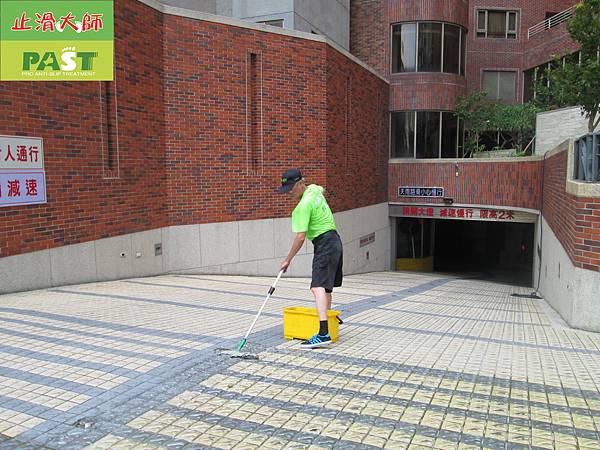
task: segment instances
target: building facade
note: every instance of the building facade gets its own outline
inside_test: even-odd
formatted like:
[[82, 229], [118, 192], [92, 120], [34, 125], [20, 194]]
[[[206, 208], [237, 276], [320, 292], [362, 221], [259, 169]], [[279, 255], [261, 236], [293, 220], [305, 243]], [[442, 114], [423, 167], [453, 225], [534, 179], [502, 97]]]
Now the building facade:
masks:
[[390, 159], [388, 179], [390, 217], [394, 219], [392, 248], [397, 258], [391, 263], [400, 269], [431, 269], [467, 273], [483, 273], [495, 279], [532, 286], [572, 325], [600, 331], [600, 317], [596, 292], [600, 285], [600, 231], [597, 191], [572, 179], [573, 139], [583, 133], [585, 121], [577, 108], [541, 115], [538, 121], [539, 147], [532, 157], [485, 159], [464, 158], [461, 123], [452, 114], [458, 98], [472, 92], [485, 91], [490, 99], [508, 103], [519, 103], [533, 98], [532, 84], [555, 56], [576, 57], [577, 49], [566, 28], [566, 22], [573, 14], [574, 0], [469, 0], [356, 0], [351, 3], [351, 51], [390, 81]]
[[[534, 287], [574, 326], [600, 331], [600, 313], [594, 295], [600, 288], [600, 192], [571, 179], [573, 141], [555, 142], [538, 155], [522, 158], [475, 159], [462, 157], [462, 125], [453, 114], [459, 96], [483, 89], [498, 101], [519, 102], [526, 98], [527, 80], [555, 54], [569, 55], [577, 50], [559, 17], [566, 17], [574, 1], [492, 0], [327, 0], [346, 11], [348, 46], [334, 21], [328, 31], [318, 2], [261, 2], [261, 8], [250, 10], [240, 2], [168, 0], [115, 0], [115, 82], [0, 83], [0, 135], [43, 138], [47, 193], [47, 204], [0, 207], [0, 292], [174, 272], [273, 275], [291, 245], [290, 200], [275, 193], [281, 173], [289, 167], [300, 167], [310, 181], [325, 186], [344, 242], [346, 273], [396, 269], [430, 269], [471, 274]], [[307, 245], [295, 260], [289, 275], [309, 275], [312, 246]], [[291, 10], [319, 29], [306, 30], [285, 21]], [[545, 130], [562, 126], [560, 116], [539, 116]]]

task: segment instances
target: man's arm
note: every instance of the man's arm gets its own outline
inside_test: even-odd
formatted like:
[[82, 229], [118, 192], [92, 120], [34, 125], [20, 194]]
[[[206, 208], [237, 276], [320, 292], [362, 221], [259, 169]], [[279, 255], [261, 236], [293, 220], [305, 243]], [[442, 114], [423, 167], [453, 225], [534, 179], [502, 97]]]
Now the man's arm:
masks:
[[285, 260], [281, 263], [280, 270], [286, 271], [295, 255], [296, 255], [303, 245], [305, 241], [306, 237], [306, 232], [301, 232], [296, 234], [296, 235], [291, 248]]

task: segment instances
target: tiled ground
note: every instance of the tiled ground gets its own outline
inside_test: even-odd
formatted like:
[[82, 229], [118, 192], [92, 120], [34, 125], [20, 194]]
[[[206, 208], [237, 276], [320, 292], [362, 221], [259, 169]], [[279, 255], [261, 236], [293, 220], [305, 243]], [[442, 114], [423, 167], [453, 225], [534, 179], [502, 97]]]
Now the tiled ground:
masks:
[[344, 287], [334, 296], [335, 306], [343, 311], [340, 342], [328, 350], [300, 351], [297, 341], [282, 340], [282, 307], [311, 305], [307, 280], [283, 278], [250, 339], [249, 350], [260, 352], [259, 361], [232, 359], [219, 355], [216, 348], [234, 348], [251, 322], [272, 280], [263, 278], [201, 276], [169, 276], [84, 285], [0, 296], [0, 448], [106, 449], [187, 448], [343, 448], [600, 448], [600, 335], [564, 328], [542, 301], [510, 296], [528, 289], [446, 276], [399, 273], [376, 273], [346, 277]]

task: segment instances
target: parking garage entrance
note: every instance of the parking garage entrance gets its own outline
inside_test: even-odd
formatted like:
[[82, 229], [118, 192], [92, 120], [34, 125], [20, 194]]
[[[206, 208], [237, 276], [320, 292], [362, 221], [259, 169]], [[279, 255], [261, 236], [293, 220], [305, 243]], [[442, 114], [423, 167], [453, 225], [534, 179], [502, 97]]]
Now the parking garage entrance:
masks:
[[526, 286], [531, 286], [533, 277], [533, 266], [536, 214], [532, 212], [462, 207], [447, 207], [427, 205], [390, 205], [390, 212], [396, 223], [395, 238], [396, 270], [433, 271], [470, 276], [488, 280]]

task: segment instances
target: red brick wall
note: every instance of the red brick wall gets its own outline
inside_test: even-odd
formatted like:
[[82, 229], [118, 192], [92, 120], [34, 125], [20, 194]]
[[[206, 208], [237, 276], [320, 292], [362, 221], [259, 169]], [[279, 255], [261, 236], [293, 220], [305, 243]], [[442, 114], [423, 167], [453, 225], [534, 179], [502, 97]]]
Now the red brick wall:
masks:
[[[515, 102], [520, 102], [522, 98], [522, 71], [548, 61], [553, 54], [563, 54], [573, 50], [576, 46], [569, 37], [564, 24], [550, 30], [546, 30], [529, 40], [527, 36], [529, 28], [545, 20], [546, 12], [560, 12], [577, 3], [577, 0], [475, 0], [470, 2], [469, 9], [469, 26], [467, 54], [467, 69], [468, 91], [482, 90], [482, 70], [513, 69], [517, 71], [516, 97]], [[509, 39], [478, 38], [476, 33], [477, 25], [477, 9], [496, 9], [518, 10], [517, 40]]]
[[552, 55], [563, 55], [577, 51], [580, 45], [571, 38], [565, 22], [553, 28], [535, 35], [529, 40], [525, 46], [525, 50], [523, 58], [523, 68], [528, 69], [549, 61]]
[[565, 187], [567, 160], [567, 152], [563, 151], [546, 159], [544, 173], [543, 215], [572, 261], [575, 266], [586, 269], [600, 271], [600, 198], [586, 198], [576, 197], [566, 192]]
[[[165, 104], [166, 108], [168, 195], [170, 223], [174, 225], [265, 218], [289, 214], [288, 197], [273, 194], [284, 168], [300, 167], [311, 182], [325, 184], [326, 121], [325, 74], [326, 68], [325, 43], [306, 40], [173, 16], [165, 16]], [[247, 144], [249, 102], [247, 96], [248, 55], [252, 52], [257, 54], [258, 71], [262, 73], [262, 92], [256, 99], [262, 119], [262, 156], [259, 144], [254, 150], [260, 159], [255, 169], [248, 160], [252, 150]]]
[[417, 20], [422, 20], [441, 21], [459, 24], [465, 27], [469, 24], [467, 15], [468, 7], [468, 0], [388, 0], [389, 14], [390, 23]]
[[[577, 0], [371, 0], [351, 0], [351, 49], [353, 53], [373, 67], [390, 77], [391, 87], [390, 110], [413, 109], [453, 109], [457, 97], [468, 91], [478, 91], [482, 89], [482, 70], [513, 70], [517, 72], [515, 103], [522, 100], [522, 71], [547, 61], [555, 54], [565, 54], [576, 50], [577, 46], [570, 38], [564, 24], [543, 32], [528, 41], [527, 34], [529, 28], [545, 19], [546, 12], [560, 12], [577, 3]], [[449, 76], [442, 74], [390, 74], [390, 44], [391, 24], [414, 20], [432, 20], [456, 23], [468, 28], [466, 78]], [[519, 11], [517, 40], [477, 38], [476, 33], [477, 8], [508, 9]]]
[[350, 52], [385, 77], [389, 76], [389, 69], [387, 63], [387, 54], [386, 47], [388, 28], [387, 11], [386, 4], [387, 0], [351, 0], [350, 5]]
[[[104, 179], [103, 154], [108, 136], [102, 133], [103, 118], [99, 95], [101, 83], [89, 82], [0, 83], [0, 100], [4, 111], [0, 117], [0, 134], [44, 137], [48, 204], [0, 208], [0, 257], [173, 225], [288, 216], [292, 206], [288, 197], [275, 194], [282, 171], [293, 166], [302, 169], [309, 181], [324, 185], [332, 194], [332, 205], [337, 212], [386, 200], [386, 175], [381, 150], [387, 151], [387, 116], [378, 121], [376, 112], [386, 108], [389, 91], [385, 82], [321, 42], [166, 15], [134, 0], [115, 0], [118, 120], [119, 178]], [[351, 140], [337, 130], [336, 106], [345, 105], [346, 93], [335, 91], [337, 80], [349, 76], [353, 79], [350, 116], [353, 127]], [[345, 160], [348, 151], [348, 169], [362, 182], [349, 191], [335, 172], [339, 161]], [[257, 54], [254, 76], [249, 73], [249, 52]], [[147, 25], [143, 33], [136, 24], [141, 22]], [[338, 145], [348, 140], [349, 146]]]
[[[107, 135], [102, 133], [101, 124], [107, 120], [101, 116], [100, 82], [0, 82], [0, 134], [43, 137], [48, 204], [0, 208], [0, 257], [77, 243], [166, 225], [165, 208], [165, 187], [161, 53], [156, 51], [162, 44], [162, 18], [160, 13], [137, 2], [117, 0], [115, 4], [116, 22], [115, 32], [116, 76], [119, 123], [120, 178], [110, 179], [103, 178], [103, 143], [106, 151]], [[144, 23], [146, 28], [143, 32], [136, 23]]]
[[327, 135], [327, 187], [330, 206], [336, 211], [366, 206], [387, 201], [388, 119], [388, 107], [389, 91], [387, 83], [374, 77], [366, 70], [352, 63], [335, 49], [327, 48], [327, 100], [328, 112]]
[[[432, 186], [445, 188], [445, 196], [451, 198], [458, 204], [489, 205], [507, 207], [519, 207], [540, 210], [541, 185], [540, 181], [541, 161], [488, 162], [458, 161], [459, 177], [456, 176], [456, 167], [454, 162], [441, 162], [389, 163], [389, 202], [410, 202], [410, 199], [398, 198], [398, 186]], [[441, 203], [442, 199], [434, 199], [431, 203]], [[415, 202], [422, 202], [427, 199], [411, 199]]]
[[396, 74], [392, 75], [390, 80], [391, 86], [390, 111], [413, 110], [454, 110], [457, 98], [461, 95], [465, 95], [466, 82], [464, 77], [452, 74], [418, 73], [413, 74]]

